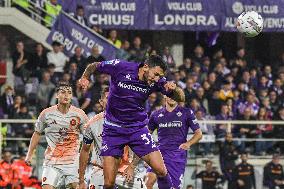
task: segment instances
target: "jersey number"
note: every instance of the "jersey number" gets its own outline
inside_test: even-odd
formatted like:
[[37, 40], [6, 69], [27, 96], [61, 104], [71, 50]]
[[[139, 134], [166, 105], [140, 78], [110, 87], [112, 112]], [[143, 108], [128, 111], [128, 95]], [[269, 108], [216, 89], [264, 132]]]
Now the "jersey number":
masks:
[[150, 144], [151, 141], [152, 147], [152, 148], [156, 147], [156, 146], [155, 142], [150, 133], [146, 134], [142, 134], [141, 136], [142, 140], [144, 140], [146, 145]]

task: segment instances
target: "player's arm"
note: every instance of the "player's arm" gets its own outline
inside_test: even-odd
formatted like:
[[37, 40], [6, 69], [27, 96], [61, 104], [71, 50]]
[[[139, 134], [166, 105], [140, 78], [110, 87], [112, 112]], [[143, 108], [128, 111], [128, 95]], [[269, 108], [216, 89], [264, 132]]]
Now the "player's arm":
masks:
[[79, 162], [79, 182], [80, 184], [84, 184], [84, 180], [85, 172], [88, 162], [90, 150], [91, 149], [91, 145], [83, 143], [80, 153]]
[[31, 163], [31, 161], [33, 153], [39, 142], [41, 137], [41, 134], [39, 132], [35, 131], [32, 136], [28, 150], [25, 160], [25, 161], [29, 166]]
[[81, 78], [89, 79], [92, 74], [96, 71], [98, 64], [101, 64], [98, 62], [94, 62], [96, 63], [92, 63], [88, 65], [83, 73], [82, 77]]
[[170, 81], [165, 82], [163, 80], [162, 84], [164, 82], [164, 86], [165, 91], [162, 90], [162, 93], [169, 97], [178, 102], [185, 102], [185, 96], [184, 91], [173, 82], [168, 82]]
[[202, 138], [202, 133], [201, 129], [197, 129], [196, 131], [195, 129], [194, 135], [186, 142], [182, 144], [181, 144], [179, 148], [182, 149], [187, 150], [193, 145], [199, 142]]
[[93, 142], [94, 141], [93, 138], [90, 125], [88, 122], [84, 127], [85, 129], [86, 127], [83, 137], [83, 142], [82, 147], [80, 152], [79, 161], [79, 184], [81, 188], [81, 185], [85, 185], [84, 179], [86, 167], [87, 167], [91, 145]]

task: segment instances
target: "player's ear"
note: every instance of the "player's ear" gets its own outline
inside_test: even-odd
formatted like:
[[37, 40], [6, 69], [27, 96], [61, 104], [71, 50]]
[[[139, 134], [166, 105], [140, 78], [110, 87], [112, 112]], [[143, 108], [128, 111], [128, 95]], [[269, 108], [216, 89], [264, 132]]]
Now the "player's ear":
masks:
[[143, 70], [146, 71], [148, 71], [150, 67], [149, 66], [149, 65], [145, 63], [143, 66]]

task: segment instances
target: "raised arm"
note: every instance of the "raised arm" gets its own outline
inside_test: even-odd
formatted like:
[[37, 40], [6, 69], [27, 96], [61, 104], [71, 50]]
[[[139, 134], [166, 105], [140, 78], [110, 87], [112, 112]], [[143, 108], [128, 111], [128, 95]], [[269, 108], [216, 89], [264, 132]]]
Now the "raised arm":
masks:
[[184, 91], [173, 82], [166, 82], [164, 86], [164, 87], [166, 91], [165, 95], [166, 94], [169, 97], [178, 102], [185, 102], [185, 96]]
[[99, 63], [100, 62], [94, 62], [96, 63], [92, 63], [88, 65], [83, 74], [81, 78], [82, 80], [82, 78], [89, 79], [93, 72], [94, 73], [95, 72]]

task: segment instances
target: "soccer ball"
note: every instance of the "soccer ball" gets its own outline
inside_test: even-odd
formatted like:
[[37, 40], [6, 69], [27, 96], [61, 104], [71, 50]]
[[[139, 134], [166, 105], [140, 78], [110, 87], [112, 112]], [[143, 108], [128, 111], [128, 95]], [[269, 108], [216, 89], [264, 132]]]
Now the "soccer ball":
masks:
[[254, 11], [249, 11], [247, 12], [243, 12], [238, 18], [237, 23], [237, 27], [238, 31], [242, 33], [245, 37], [254, 37], [256, 36], [262, 31], [263, 27], [263, 19], [261, 15]]

